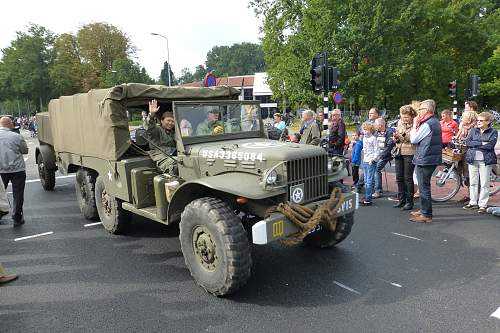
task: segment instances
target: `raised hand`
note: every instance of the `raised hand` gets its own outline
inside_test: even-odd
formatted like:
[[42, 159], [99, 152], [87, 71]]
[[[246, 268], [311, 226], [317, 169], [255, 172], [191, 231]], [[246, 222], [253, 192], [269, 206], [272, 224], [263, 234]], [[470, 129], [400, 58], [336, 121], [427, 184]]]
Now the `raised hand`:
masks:
[[150, 114], [155, 115], [158, 110], [159, 112], [160, 106], [158, 104], [157, 100], [154, 99], [149, 102], [149, 110]]

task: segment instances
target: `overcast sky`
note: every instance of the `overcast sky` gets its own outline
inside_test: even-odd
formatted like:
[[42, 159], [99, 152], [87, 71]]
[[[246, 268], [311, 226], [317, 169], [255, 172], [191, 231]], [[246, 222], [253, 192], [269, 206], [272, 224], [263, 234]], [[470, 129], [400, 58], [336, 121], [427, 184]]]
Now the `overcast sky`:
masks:
[[16, 36], [16, 31], [26, 31], [26, 26], [30, 23], [35, 23], [43, 26], [56, 34], [67, 33], [75, 34], [82, 25], [93, 22], [107, 22], [117, 27], [129, 36], [132, 42], [138, 49], [136, 61], [145, 67], [150, 76], [157, 80], [167, 54], [167, 45], [165, 40], [157, 36], [151, 36], [151, 32], [161, 33], [168, 38], [171, 68], [178, 77], [182, 68], [187, 67], [193, 72], [196, 66], [205, 62], [207, 53], [213, 46], [230, 45], [243, 42], [259, 43], [259, 29], [260, 23], [251, 9], [247, 8], [248, 0], [195, 0], [133, 1], [135, 2], [102, 0], [66, 1], [20, 0], [18, 1], [2, 1], [0, 13], [0, 49], [7, 47]]

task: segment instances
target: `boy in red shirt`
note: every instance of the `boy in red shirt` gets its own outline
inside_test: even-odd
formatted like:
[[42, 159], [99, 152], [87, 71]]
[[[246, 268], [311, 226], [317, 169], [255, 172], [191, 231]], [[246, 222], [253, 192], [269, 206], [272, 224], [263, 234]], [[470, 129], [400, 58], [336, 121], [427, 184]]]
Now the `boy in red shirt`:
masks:
[[442, 138], [443, 148], [446, 147], [456, 133], [458, 129], [458, 124], [452, 118], [452, 113], [450, 110], [446, 109], [441, 112], [441, 119], [440, 123], [442, 130]]

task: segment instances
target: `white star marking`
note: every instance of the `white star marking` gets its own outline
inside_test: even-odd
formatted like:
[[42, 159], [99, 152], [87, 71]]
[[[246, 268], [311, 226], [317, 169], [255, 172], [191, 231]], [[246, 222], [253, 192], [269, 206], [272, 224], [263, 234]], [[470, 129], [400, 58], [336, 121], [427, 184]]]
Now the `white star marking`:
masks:
[[107, 174], [109, 179], [111, 182], [112, 180], [112, 172], [110, 171], [109, 170]]

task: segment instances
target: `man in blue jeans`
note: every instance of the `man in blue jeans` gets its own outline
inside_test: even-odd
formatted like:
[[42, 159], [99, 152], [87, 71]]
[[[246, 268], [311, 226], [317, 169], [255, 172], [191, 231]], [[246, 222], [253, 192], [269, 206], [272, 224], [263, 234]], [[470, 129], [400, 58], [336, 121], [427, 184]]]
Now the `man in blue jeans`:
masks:
[[420, 191], [420, 202], [421, 206], [420, 210], [411, 212], [410, 222], [431, 223], [433, 215], [430, 183], [431, 177], [437, 165], [442, 164], [442, 136], [441, 127], [439, 121], [434, 115], [436, 105], [434, 100], [429, 99], [422, 102], [418, 110], [418, 114], [414, 119], [413, 127], [410, 133], [410, 139], [411, 143], [416, 145], [416, 152], [413, 159]]
[[373, 194], [373, 198], [377, 198], [381, 197], [382, 193], [382, 172], [385, 166], [392, 158], [391, 151], [394, 146], [394, 142], [393, 137], [394, 133], [394, 129], [390, 128], [386, 128], [386, 121], [382, 118], [377, 118], [374, 122], [375, 127], [377, 131], [375, 134], [377, 141], [379, 149], [379, 153], [378, 158], [376, 165], [374, 177], [374, 187], [375, 193]]

